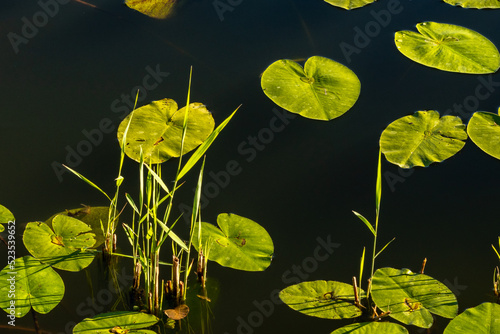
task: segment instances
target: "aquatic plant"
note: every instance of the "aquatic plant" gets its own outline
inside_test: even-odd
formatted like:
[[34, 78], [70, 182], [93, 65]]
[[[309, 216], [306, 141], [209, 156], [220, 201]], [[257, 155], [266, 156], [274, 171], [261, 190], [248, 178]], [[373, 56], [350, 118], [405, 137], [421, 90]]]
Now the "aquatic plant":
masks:
[[386, 158], [390, 162], [397, 165], [402, 168], [411, 168], [417, 166], [427, 167], [434, 162], [440, 162], [454, 155], [464, 147], [465, 141], [468, 137], [464, 125], [459, 117], [451, 116], [444, 116], [440, 118], [439, 113], [433, 110], [417, 111], [413, 115], [405, 116], [389, 124], [383, 132], [380, 138], [380, 147]]
[[458, 312], [458, 304], [455, 296], [445, 285], [424, 273], [425, 261], [420, 273], [414, 273], [408, 269], [380, 268], [375, 271], [375, 260], [394, 239], [388, 242], [379, 251], [377, 246], [380, 205], [382, 192], [381, 153], [380, 149], [378, 159], [375, 203], [376, 205], [375, 224], [373, 225], [359, 213], [354, 212], [356, 216], [360, 218], [374, 236], [371, 264], [371, 271], [366, 292], [361, 288], [365, 257], [365, 249], [362, 256], [359, 275], [360, 283], [354, 275], [352, 284], [333, 281], [322, 281], [304, 282], [290, 286], [282, 290], [279, 295], [283, 302], [296, 311], [312, 316], [330, 319], [361, 318], [366, 321], [340, 328], [332, 333], [376, 333], [383, 325], [385, 333], [409, 333], [405, 328], [397, 324], [380, 325], [376, 322], [386, 317], [390, 317], [404, 324], [417, 326], [423, 328], [430, 328], [434, 320], [431, 313], [447, 318], [454, 318]]
[[460, 6], [464, 8], [469, 8], [484, 9], [488, 8], [491, 9], [495, 9], [500, 8], [500, 4], [499, 1], [495, 0], [443, 0], [444, 2], [454, 6]]
[[261, 82], [262, 90], [271, 100], [281, 107], [293, 113], [299, 114], [303, 117], [320, 120], [330, 120], [340, 116], [349, 110], [355, 103], [359, 97], [361, 84], [355, 73], [345, 66], [328, 58], [316, 56], [310, 58], [305, 62], [304, 67], [291, 60], [279, 60], [270, 65], [262, 74]]
[[164, 19], [172, 15], [177, 4], [177, 0], [126, 0], [125, 3], [128, 7], [137, 11], [152, 18], [159, 19]]
[[375, 2], [377, 0], [324, 0], [328, 3], [334, 6], [349, 10], [359, 8]]
[[406, 31], [398, 31], [395, 35], [395, 43], [399, 51], [404, 55], [414, 61], [423, 65], [436, 68], [440, 70], [453, 72], [483, 74], [496, 72], [500, 66], [500, 54], [494, 44], [489, 40], [480, 34], [467, 28], [455, 25], [432, 22], [423, 22], [416, 25], [418, 32]]

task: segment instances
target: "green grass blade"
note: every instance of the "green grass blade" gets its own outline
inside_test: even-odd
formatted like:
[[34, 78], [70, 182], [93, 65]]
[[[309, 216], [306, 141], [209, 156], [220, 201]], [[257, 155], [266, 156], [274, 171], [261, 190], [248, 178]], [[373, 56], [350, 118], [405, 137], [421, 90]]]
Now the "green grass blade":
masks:
[[366, 226], [367, 226], [374, 236], [376, 236], [376, 232], [374, 228], [365, 217], [355, 211], [352, 211], [360, 220], [364, 222]]
[[127, 193], [125, 195], [128, 202], [137, 214], [141, 214], [140, 213], [131, 196]]
[[497, 250], [494, 245], [491, 245], [496, 254], [500, 261], [500, 254]]
[[376, 211], [377, 223], [378, 221], [379, 213], [380, 209], [380, 205], [382, 192], [382, 183], [381, 162], [381, 147], [379, 150], [378, 165], [377, 170], [376, 191]]
[[[202, 186], [203, 174], [205, 163], [205, 159], [203, 159], [202, 166], [200, 170], [198, 181], [195, 194], [195, 197], [193, 201], [192, 214], [191, 223], [192, 221], [191, 232], [190, 243], [191, 243], [193, 236], [193, 232], [194, 226], [197, 222], [198, 214], [200, 206], [201, 194]], [[198, 224], [198, 239], [200, 244], [198, 249], [201, 249], [201, 219], [200, 217]]]
[[135, 237], [137, 237], [136, 233], [134, 232], [132, 228], [127, 225], [128, 224], [123, 223], [122, 225], [126, 233], [128, 239], [131, 245], [133, 246], [134, 244]]
[[229, 122], [240, 107], [240, 105], [236, 110], [219, 125], [201, 145], [197, 149], [191, 156], [179, 173], [177, 177], [178, 180], [182, 178], [197, 162], [205, 153], [220, 133]]
[[395, 238], [394, 238], [386, 244], [375, 256], [375, 258], [379, 256], [385, 249], [387, 246], [395, 240]]
[[156, 219], [156, 221], [165, 232], [167, 236], [168, 236], [183, 249], [187, 252], [188, 248], [181, 238], [178, 237], [172, 230], [172, 228], [170, 228], [160, 220], [158, 219]]
[[162, 189], [168, 193], [170, 193], [169, 189], [168, 188], [161, 178], [158, 175], [150, 166], [146, 165], [145, 165], [148, 169], [151, 174], [155, 180], [162, 188]]
[[81, 174], [77, 172], [69, 167], [63, 164], [63, 166], [74, 174], [85, 182], [93, 187], [98, 190], [106, 196], [111, 203], [111, 199], [104, 191], [91, 181], [85, 177]]
[[359, 281], [359, 288], [361, 289], [363, 273], [364, 271], [365, 253], [366, 246], [365, 248], [364, 246], [363, 250], [360, 264]]

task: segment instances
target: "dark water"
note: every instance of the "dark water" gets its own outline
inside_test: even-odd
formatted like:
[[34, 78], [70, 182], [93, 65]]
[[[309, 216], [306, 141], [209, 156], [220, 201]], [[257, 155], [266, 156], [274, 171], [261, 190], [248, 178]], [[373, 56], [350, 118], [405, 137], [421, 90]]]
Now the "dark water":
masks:
[[[495, 112], [500, 104], [498, 96], [500, 76], [461, 75], [434, 70], [412, 62], [397, 51], [392, 38], [397, 30], [414, 30], [418, 22], [433, 21], [465, 26], [479, 32], [500, 46], [498, 11], [458, 9], [437, 0], [382, 0], [364, 8], [348, 12], [316, 0], [233, 1], [232, 10], [218, 13], [212, 1], [183, 1], [174, 16], [160, 22], [128, 9], [121, 1], [88, 0], [95, 8], [73, 1], [63, 1], [44, 22], [41, 5], [35, 1], [3, 1], [0, 5], [0, 95], [2, 154], [0, 174], [0, 202], [15, 213], [18, 225], [17, 256], [25, 256], [21, 236], [24, 222], [44, 220], [56, 212], [83, 204], [106, 205], [105, 198], [82, 182], [54, 167], [61, 163], [72, 165], [111, 194], [117, 170], [119, 151], [115, 135], [121, 117], [130, 110], [129, 102], [139, 86], [145, 87], [140, 104], [168, 97], [184, 106], [190, 65], [193, 69], [192, 101], [204, 102], [219, 124], [241, 103], [242, 108], [209, 151], [206, 164], [204, 220], [214, 222], [220, 212], [232, 212], [255, 220], [266, 228], [275, 242], [275, 257], [271, 266], [263, 273], [238, 272], [210, 262], [209, 273], [222, 286], [214, 311], [213, 333], [328, 333], [350, 322], [310, 318], [273, 302], [274, 292], [299, 281], [322, 279], [348, 282], [357, 274], [363, 245], [370, 251], [370, 234], [350, 211], [354, 209], [372, 220], [374, 216], [374, 189], [379, 135], [393, 120], [420, 110], [432, 109], [460, 116], [466, 122], [474, 110]], [[385, 161], [380, 231], [381, 245], [396, 236], [396, 240], [378, 260], [377, 267], [390, 266], [418, 271], [423, 258], [428, 257], [426, 273], [448, 284], [458, 295], [460, 311], [492, 299], [492, 273], [498, 262], [490, 245], [498, 240], [499, 161], [486, 155], [469, 140], [463, 150], [451, 159], [430, 168], [403, 171]], [[348, 113], [328, 123], [299, 118], [290, 118], [261, 92], [259, 75], [277, 59], [307, 58], [314, 55], [322, 55], [349, 66], [358, 76], [362, 85], [360, 98]], [[38, 316], [42, 329], [54, 333], [66, 332], [65, 327], [99, 311], [86, 305], [89, 294], [84, 273], [62, 273], [66, 286], [65, 300], [49, 314]], [[127, 192], [136, 191], [136, 164], [128, 161], [125, 170]], [[191, 176], [178, 203], [191, 203], [195, 179]], [[476, 95], [476, 87], [490, 81], [491, 95], [480, 99]], [[220, 181], [230, 162], [239, 166], [227, 182]], [[32, 327], [30, 315], [16, 321], [17, 326]], [[372, 29], [368, 38], [360, 39], [358, 30]], [[441, 333], [447, 321], [439, 321], [434, 333]], [[36, 19], [39, 25], [34, 31], [24, 27]], [[12, 43], [12, 33], [29, 37]], [[357, 49], [354, 53], [345, 52], [346, 44]], [[270, 131], [272, 124], [278, 124], [280, 131]]]

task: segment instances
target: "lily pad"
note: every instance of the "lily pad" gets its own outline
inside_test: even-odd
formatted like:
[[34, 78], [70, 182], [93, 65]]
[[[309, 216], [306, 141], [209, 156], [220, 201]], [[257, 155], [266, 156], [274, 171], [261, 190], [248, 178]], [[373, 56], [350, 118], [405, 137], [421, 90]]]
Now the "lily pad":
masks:
[[411, 31], [400, 31], [395, 33], [395, 42], [398, 49], [405, 56], [418, 63], [445, 71], [476, 74], [493, 73], [497, 71], [500, 66], [500, 55], [495, 45], [488, 39], [482, 35], [474, 31], [467, 28], [455, 25], [432, 22], [423, 22], [416, 25], [419, 33]]
[[52, 221], [55, 216], [59, 215], [63, 215], [71, 217], [79, 220], [90, 226], [95, 236], [96, 241], [92, 248], [96, 248], [104, 243], [105, 240], [102, 228], [101, 227], [101, 222], [103, 228], [106, 229], [109, 216], [109, 207], [96, 207], [84, 206], [84, 207], [66, 210], [66, 211], [57, 213], [52, 216], [47, 220], [45, 222], [48, 226], [52, 228]]
[[500, 1], [496, 0], [442, 0], [445, 2], [451, 5], [456, 6], [460, 6], [464, 8], [486, 9], [491, 9], [500, 8]]
[[382, 333], [387, 334], [407, 334], [408, 330], [402, 326], [398, 324], [387, 322], [365, 322], [363, 323], [357, 323], [345, 326], [334, 331], [330, 334], [378, 334]]
[[[140, 162], [141, 149], [145, 163], [150, 164], [161, 163], [173, 157], [179, 157], [181, 147], [184, 119], [187, 108], [185, 107], [179, 110], [176, 102], [171, 99], [162, 99], [164, 100], [155, 101], [147, 105], [134, 110], [123, 120], [119, 126], [117, 136], [122, 147], [124, 133], [132, 116], [127, 134], [125, 149], [125, 153], [134, 160]], [[184, 141], [183, 154], [185, 154], [199, 146], [212, 132], [215, 124], [211, 114], [202, 103], [190, 103], [189, 108], [188, 123]]]
[[137, 11], [152, 18], [159, 19], [164, 19], [173, 13], [174, 6], [176, 5], [177, 0], [126, 0], [125, 3], [128, 7]]
[[65, 289], [63, 281], [57, 272], [48, 265], [44, 264], [30, 256], [23, 256], [25, 257], [15, 259], [15, 263], [6, 266], [0, 273], [0, 307], [9, 314], [12, 314], [19, 318], [24, 316], [30, 311], [31, 307], [38, 313], [45, 314], [51, 311], [62, 299], [64, 295]]
[[326, 0], [324, 1], [334, 6], [349, 10], [359, 8], [375, 2], [377, 0]]
[[[202, 223], [201, 232], [201, 245], [209, 245], [209, 253], [208, 259], [216, 262], [223, 266], [241, 270], [252, 271], [263, 271], [270, 265], [274, 250], [274, 246], [271, 238], [264, 228], [250, 219], [229, 213], [223, 213], [218, 215], [217, 220], [220, 229], [213, 225], [208, 223]], [[198, 226], [196, 225], [193, 244], [198, 251]]]
[[87, 318], [76, 325], [73, 329], [73, 334], [103, 334], [116, 333], [123, 334], [127, 333], [132, 334], [132, 333], [139, 334], [153, 334], [156, 332], [149, 330], [143, 330], [143, 328], [147, 328], [157, 323], [159, 319], [153, 315], [139, 312], [120, 311], [118, 312], [113, 312], [100, 314], [91, 318]]
[[493, 303], [483, 303], [473, 308], [469, 308], [452, 320], [444, 330], [444, 334], [468, 334], [472, 333], [477, 334], [493, 334], [500, 333], [500, 305]]
[[440, 162], [454, 155], [461, 150], [465, 143], [467, 136], [464, 125], [459, 117], [449, 116], [439, 117], [439, 112], [432, 110], [426, 111], [417, 111], [415, 114], [403, 117], [391, 123], [383, 132], [380, 139], [380, 145], [381, 149], [388, 161], [403, 168], [411, 168], [415, 166], [428, 166], [434, 162]]
[[[290, 286], [282, 290], [279, 295], [280, 299], [292, 309], [307, 315], [327, 319], [341, 319], [359, 317], [362, 313], [361, 309], [354, 305], [354, 295], [353, 286], [342, 282], [318, 280], [319, 281], [312, 281], [304, 282]], [[360, 297], [364, 298], [364, 291]]]
[[339, 63], [324, 57], [315, 56], [308, 59], [303, 67], [291, 60], [279, 60], [270, 65], [262, 74], [261, 85], [264, 92], [271, 100], [281, 107], [293, 113], [299, 114], [307, 118], [322, 120], [330, 120], [340, 116], [350, 109], [355, 103], [359, 97], [361, 84], [355, 73], [345, 66]]
[[467, 131], [472, 141], [482, 150], [488, 154], [500, 160], [500, 116], [496, 114], [487, 112], [475, 112], [469, 121], [467, 128]]
[[8, 224], [10, 222], [15, 222], [15, 218], [11, 211], [6, 208], [5, 206], [1, 205], [0, 206], [0, 232], [3, 232], [5, 229], [4, 224]]
[[376, 305], [383, 311], [390, 311], [389, 316], [407, 325], [413, 325], [424, 328], [430, 328], [433, 323], [432, 313], [445, 318], [453, 318], [457, 315], [458, 309], [458, 304], [455, 296], [445, 285], [429, 276], [422, 274], [414, 273], [407, 269], [382, 268], [375, 271], [372, 281], [372, 297]]
[[23, 240], [26, 247], [31, 254], [42, 262], [47, 263], [58, 269], [73, 271], [79, 271], [88, 266], [93, 260], [96, 254], [86, 249], [93, 246], [95, 242], [95, 236], [89, 226], [77, 219], [63, 215], [59, 215], [53, 218], [52, 224], [53, 230], [46, 224], [42, 222], [32, 222], [28, 223], [24, 232]]

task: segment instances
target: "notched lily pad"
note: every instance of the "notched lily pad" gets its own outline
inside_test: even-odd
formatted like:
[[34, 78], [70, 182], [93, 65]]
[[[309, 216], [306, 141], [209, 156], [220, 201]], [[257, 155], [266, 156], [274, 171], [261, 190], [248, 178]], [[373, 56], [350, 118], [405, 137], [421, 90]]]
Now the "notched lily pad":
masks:
[[47, 263], [58, 269], [73, 271], [78, 271], [88, 266], [94, 259], [95, 253], [87, 249], [95, 245], [95, 235], [90, 227], [86, 224], [77, 219], [63, 215], [59, 215], [53, 218], [52, 225], [52, 230], [47, 224], [40, 222], [32, 222], [28, 223], [23, 235], [23, 241], [26, 247], [31, 254], [42, 262]]
[[[171, 99], [163, 99], [134, 110], [120, 123], [117, 135], [120, 145], [122, 147], [124, 133], [129, 123], [130, 118], [132, 118], [127, 134], [125, 146], [125, 153], [133, 160], [140, 162], [141, 150], [145, 162], [149, 164], [161, 163], [171, 158], [180, 156], [184, 118], [187, 108], [185, 107], [179, 110], [175, 101]], [[202, 103], [190, 103], [189, 108], [187, 128], [184, 140], [183, 155], [198, 147], [213, 131], [215, 123], [211, 114]]]
[[500, 1], [498, 0], [442, 0], [445, 2], [451, 5], [456, 6], [460, 6], [464, 8], [486, 9], [493, 9], [500, 8]]
[[433, 110], [426, 111], [417, 111], [415, 114], [403, 117], [391, 123], [383, 132], [380, 139], [380, 147], [387, 160], [403, 168], [411, 168], [415, 166], [421, 166], [426, 167], [435, 162], [440, 162], [454, 155], [461, 150], [465, 143], [467, 136], [464, 125], [459, 117], [449, 116], [444, 116], [440, 118], [438, 112]]
[[[359, 317], [362, 313], [361, 309], [354, 305], [355, 300], [353, 286], [342, 282], [318, 280], [319, 281], [312, 281], [304, 282], [290, 286], [282, 290], [279, 295], [280, 299], [292, 309], [307, 315], [327, 319], [341, 319]], [[364, 292], [362, 291], [360, 299], [364, 297]]]
[[466, 309], [465, 311], [453, 319], [444, 330], [444, 334], [468, 334], [472, 333], [477, 334], [493, 334], [500, 333], [500, 305], [493, 303], [484, 303], [472, 308]]
[[303, 117], [320, 120], [330, 120], [340, 116], [349, 110], [355, 103], [359, 97], [361, 84], [357, 76], [347, 67], [339, 63], [324, 57], [314, 56], [307, 60], [304, 67], [291, 60], [279, 60], [270, 65], [263, 73], [261, 80], [261, 85], [264, 92], [274, 103], [291, 112], [299, 114]]
[[15, 220], [14, 216], [11, 211], [4, 206], [2, 205], [0, 205], [0, 232], [3, 232], [5, 229], [4, 224], [6, 225], [10, 222], [15, 222]]
[[334, 6], [349, 10], [359, 8], [375, 2], [377, 0], [326, 0], [324, 1]]
[[6, 266], [0, 273], [0, 307], [9, 314], [12, 314], [19, 318], [24, 316], [30, 311], [31, 307], [37, 312], [43, 314], [49, 313], [62, 299], [64, 295], [65, 289], [63, 281], [59, 274], [47, 264], [43, 264], [29, 255], [24, 257], [15, 259], [15, 263]]
[[472, 141], [482, 150], [488, 154], [500, 160], [500, 116], [496, 114], [487, 112], [475, 112], [469, 121], [467, 128], [467, 131]]
[[55, 216], [59, 215], [63, 215], [77, 219], [83, 222], [91, 227], [92, 231], [95, 235], [96, 242], [91, 248], [96, 248], [104, 243], [105, 238], [101, 226], [105, 229], [107, 228], [107, 224], [109, 211], [109, 207], [92, 207], [84, 205], [84, 206], [80, 208], [70, 209], [63, 212], [56, 213], [47, 220], [45, 222], [48, 226], [52, 228], [52, 222]]
[[73, 329], [73, 334], [105, 334], [114, 333], [123, 334], [127, 333], [132, 334], [155, 334], [154, 331], [141, 329], [150, 327], [158, 322], [158, 318], [153, 315], [139, 312], [120, 311], [118, 312], [113, 312], [100, 314], [92, 318], [87, 318], [76, 325]]
[[452, 318], [456, 316], [458, 312], [458, 304], [455, 296], [451, 290], [442, 283], [429, 276], [422, 274], [414, 273], [407, 269], [382, 268], [375, 271], [372, 281], [372, 297], [377, 306], [382, 310], [390, 312], [389, 316], [405, 324], [409, 324], [424, 328], [430, 328], [433, 323], [432, 313], [445, 318]]
[[395, 33], [395, 43], [399, 51], [405, 56], [418, 63], [445, 71], [476, 74], [493, 73], [497, 71], [500, 66], [500, 55], [495, 45], [488, 39], [482, 35], [474, 31], [467, 28], [455, 25], [432, 22], [423, 22], [416, 25], [418, 32], [408, 31], [400, 31]]
[[[264, 228], [250, 219], [233, 214], [223, 213], [217, 217], [217, 222], [220, 228], [208, 223], [202, 223], [201, 236], [201, 246], [208, 245], [209, 249], [209, 254], [208, 259], [216, 262], [223, 266], [241, 270], [252, 271], [261, 271], [266, 269], [270, 265], [274, 250], [274, 246], [271, 238]], [[196, 225], [193, 244], [199, 252], [198, 229], [198, 225]]]

